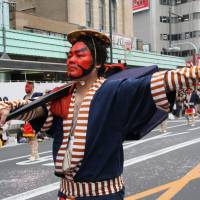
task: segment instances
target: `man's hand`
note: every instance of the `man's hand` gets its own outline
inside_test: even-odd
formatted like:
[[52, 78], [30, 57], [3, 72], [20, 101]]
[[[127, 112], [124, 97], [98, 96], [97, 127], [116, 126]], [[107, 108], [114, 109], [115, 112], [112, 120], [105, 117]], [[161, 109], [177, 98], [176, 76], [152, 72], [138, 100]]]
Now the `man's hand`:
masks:
[[10, 109], [4, 108], [6, 109], [1, 109], [0, 112], [0, 126], [3, 126], [5, 124], [6, 120], [7, 117], [10, 112]]
[[10, 113], [11, 108], [12, 107], [3, 101], [0, 101], [0, 127], [4, 125], [6, 121], [6, 119], [9, 113]]

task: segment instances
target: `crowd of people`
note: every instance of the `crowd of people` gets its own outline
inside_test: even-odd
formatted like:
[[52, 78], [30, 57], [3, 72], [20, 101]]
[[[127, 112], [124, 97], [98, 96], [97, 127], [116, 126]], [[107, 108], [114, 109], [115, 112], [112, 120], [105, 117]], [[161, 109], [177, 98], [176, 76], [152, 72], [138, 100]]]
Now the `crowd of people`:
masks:
[[176, 116], [175, 117], [179, 118], [183, 116], [185, 116], [187, 123], [185, 124], [193, 126], [195, 125], [195, 119], [199, 117], [200, 115], [200, 90], [198, 89], [190, 90], [192, 89], [187, 89], [183, 90], [184, 89], [177, 91], [175, 104], [174, 105], [172, 113]]
[[[171, 114], [173, 116], [172, 119], [178, 119], [184, 117], [186, 120], [186, 125], [195, 126], [195, 120], [199, 118], [200, 116], [200, 90], [198, 87], [194, 89], [182, 89], [177, 91], [176, 93], [176, 97]], [[168, 119], [165, 119], [160, 125], [160, 132], [162, 133], [166, 133], [167, 131], [167, 123]]]

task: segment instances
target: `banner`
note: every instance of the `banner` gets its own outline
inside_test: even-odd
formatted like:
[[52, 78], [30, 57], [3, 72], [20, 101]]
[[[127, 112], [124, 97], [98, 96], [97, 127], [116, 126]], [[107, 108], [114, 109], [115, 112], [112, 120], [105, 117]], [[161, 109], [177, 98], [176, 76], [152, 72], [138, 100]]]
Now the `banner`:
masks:
[[150, 8], [149, 1], [150, 0], [134, 0], [132, 1], [133, 3], [133, 8], [132, 6], [133, 13], [139, 12], [145, 10], [149, 9]]
[[[133, 46], [134, 42], [133, 39], [130, 37], [126, 37], [122, 35], [117, 34], [113, 34], [112, 37], [112, 44], [114, 48], [122, 47], [123, 49], [131, 51], [134, 45]], [[109, 36], [109, 33], [106, 34]]]

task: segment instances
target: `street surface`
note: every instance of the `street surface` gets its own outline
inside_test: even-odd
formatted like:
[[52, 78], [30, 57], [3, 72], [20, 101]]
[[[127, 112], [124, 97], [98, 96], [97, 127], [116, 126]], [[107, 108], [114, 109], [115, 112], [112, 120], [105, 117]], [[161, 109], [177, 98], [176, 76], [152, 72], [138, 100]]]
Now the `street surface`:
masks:
[[[187, 126], [185, 118], [173, 120], [168, 120], [168, 128], [166, 133], [159, 133], [159, 126], [142, 139], [137, 141], [129, 141], [124, 144], [125, 155], [124, 172], [124, 178], [126, 186], [126, 200], [135, 200], [139, 199], [146, 200], [196, 200], [200, 200], [200, 143], [200, 120], [197, 120], [195, 126]], [[54, 169], [52, 161], [51, 153], [52, 139], [39, 144], [40, 158], [38, 161], [29, 161], [30, 147], [28, 144], [24, 144], [0, 149], [0, 200], [24, 200], [28, 199], [35, 200], [56, 200], [57, 192], [59, 185], [59, 178], [54, 176]]]

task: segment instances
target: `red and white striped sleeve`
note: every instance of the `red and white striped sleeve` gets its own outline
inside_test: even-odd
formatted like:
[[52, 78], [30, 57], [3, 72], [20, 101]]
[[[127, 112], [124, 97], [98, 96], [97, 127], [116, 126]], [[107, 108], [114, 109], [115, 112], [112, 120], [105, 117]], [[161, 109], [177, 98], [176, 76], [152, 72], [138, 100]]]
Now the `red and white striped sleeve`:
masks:
[[170, 106], [166, 95], [167, 91], [173, 91], [181, 89], [185, 89], [187, 88], [194, 89], [197, 83], [199, 82], [200, 78], [200, 68], [199, 66], [195, 66], [193, 67], [188, 68], [186, 67], [181, 69], [166, 71], [154, 73], [152, 76], [151, 83], [151, 92], [156, 106], [163, 110], [168, 112], [169, 110], [169, 106]]
[[53, 123], [53, 116], [51, 110], [51, 105], [49, 102], [46, 107], [48, 112], [46, 121], [45, 122], [40, 130], [40, 132], [44, 132], [48, 131], [51, 127]]
[[[22, 106], [26, 105], [32, 101], [28, 100], [15, 100], [13, 101], [0, 101], [0, 112], [3, 109], [8, 109], [6, 110], [12, 111]], [[41, 107], [41, 109], [39, 108], [34, 109], [30, 111], [20, 115], [14, 119], [20, 120], [29, 121], [35, 118], [42, 116], [43, 111], [44, 110], [40, 110], [44, 108]], [[49, 130], [53, 122], [53, 118], [52, 113], [50, 107], [50, 103], [46, 105], [46, 106], [48, 113], [47, 118], [45, 122], [39, 131], [44, 132], [48, 130]]]
[[165, 76], [165, 79], [166, 87], [169, 91], [173, 91], [179, 89], [185, 88], [189, 88], [194, 89], [195, 85], [199, 82], [200, 74], [200, 67], [198, 66], [192, 66], [194, 67], [187, 68], [187, 67], [180, 69], [168, 71]]
[[[6, 109], [10, 111], [12, 111], [22, 106], [26, 105], [32, 101], [29, 100], [15, 100], [11, 101], [4, 101], [6, 102], [2, 101], [0, 103], [0, 110], [2, 109]], [[14, 119], [28, 121], [40, 115], [38, 113], [36, 110], [37, 109], [34, 109], [30, 111], [21, 115], [20, 115]]]
[[168, 72], [164, 71], [161, 71], [163, 72], [157, 72], [152, 75], [151, 82], [151, 93], [154, 101], [157, 107], [167, 112], [169, 112], [169, 105], [170, 107], [166, 94], [166, 87], [164, 79], [166, 73]]

